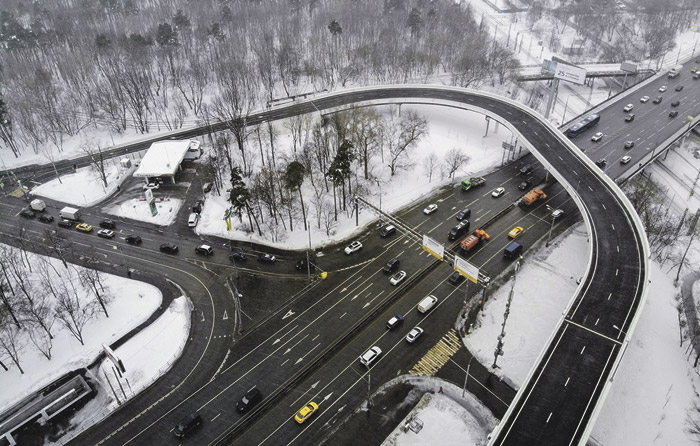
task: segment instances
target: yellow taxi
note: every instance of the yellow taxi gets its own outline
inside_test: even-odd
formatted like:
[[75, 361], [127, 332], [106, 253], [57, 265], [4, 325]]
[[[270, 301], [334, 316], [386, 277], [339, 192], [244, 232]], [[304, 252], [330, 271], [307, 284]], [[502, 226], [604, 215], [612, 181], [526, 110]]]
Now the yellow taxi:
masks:
[[514, 239], [516, 238], [524, 232], [524, 228], [520, 226], [514, 228], [508, 233], [508, 237], [512, 239]]
[[310, 402], [301, 409], [294, 417], [296, 422], [300, 424], [304, 423], [308, 418], [318, 410], [318, 405], [314, 402]]
[[89, 225], [86, 223], [81, 223], [76, 226], [76, 229], [81, 232], [90, 232], [93, 230], [93, 226]]

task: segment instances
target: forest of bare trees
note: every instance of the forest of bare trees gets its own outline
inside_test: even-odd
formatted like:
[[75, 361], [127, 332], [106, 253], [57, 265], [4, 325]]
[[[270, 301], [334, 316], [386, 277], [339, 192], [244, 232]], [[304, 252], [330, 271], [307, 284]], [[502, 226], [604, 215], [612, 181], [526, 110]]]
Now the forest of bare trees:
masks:
[[47, 257], [28, 253], [25, 249], [0, 245], [0, 366], [7, 370], [13, 363], [23, 375], [22, 356], [30, 349], [38, 350], [47, 360], [52, 360], [52, 349], [56, 333], [65, 329], [82, 345], [84, 345], [85, 327], [92, 320], [98, 317], [110, 317], [106, 305], [111, 299], [110, 289], [104, 284], [104, 274], [88, 265], [78, 266], [63, 261], [58, 267]]
[[[495, 71], [497, 66], [517, 67], [517, 63], [508, 50], [495, 43], [468, 8], [450, 0], [361, 0], [350, 2], [339, 0], [204, 0], [196, 2], [181, 0], [103, 0], [97, 1], [63, 0], [48, 2], [6, 1], [0, 13], [0, 44], [2, 79], [0, 86], [0, 140], [18, 156], [25, 151], [62, 151], [65, 140], [91, 128], [118, 134], [130, 128], [142, 133], [179, 128], [187, 123], [238, 118], [276, 98], [355, 84], [421, 81], [440, 73], [452, 73], [452, 83], [463, 86], [505, 81]], [[234, 143], [242, 150], [247, 136], [244, 128], [229, 128]]]

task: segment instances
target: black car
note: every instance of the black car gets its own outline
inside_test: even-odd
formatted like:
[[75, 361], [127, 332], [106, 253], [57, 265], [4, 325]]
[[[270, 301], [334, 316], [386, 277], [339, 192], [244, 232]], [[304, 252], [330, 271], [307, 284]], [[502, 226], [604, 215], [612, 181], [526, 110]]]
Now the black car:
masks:
[[267, 263], [274, 264], [277, 258], [273, 255], [265, 253], [262, 253], [264, 254], [260, 254], [257, 258], [257, 261], [263, 263]]
[[239, 251], [237, 251], [230, 254], [229, 255], [229, 260], [234, 261], [238, 261], [243, 262], [247, 260], [245, 254]]
[[469, 220], [463, 220], [456, 226], [452, 228], [448, 234], [448, 240], [453, 241], [460, 237], [468, 232], [470, 228], [470, 224]]
[[396, 229], [393, 225], [389, 225], [385, 227], [384, 227], [381, 233], [380, 234], [381, 237], [385, 238], [390, 236], [396, 233]]
[[178, 247], [173, 244], [169, 244], [165, 243], [167, 244], [161, 244], [159, 248], [161, 252], [172, 254], [176, 254], [178, 251]]
[[201, 213], [202, 211], [203, 202], [200, 200], [196, 200], [192, 208], [192, 212], [197, 213]]
[[125, 237], [125, 239], [127, 243], [137, 245], [142, 243], [142, 240], [140, 236], [134, 234], [130, 234]]
[[675, 91], [682, 91], [684, 87], [683, 85], [678, 85], [675, 89]]
[[676, 100], [677, 101], [673, 101], [671, 104], [672, 107], [678, 107], [676, 106], [680, 105], [680, 101]]
[[662, 96], [658, 96], [652, 101], [654, 104], [658, 104], [662, 102], [663, 98]]
[[634, 147], [635, 143], [634, 141], [626, 141], [624, 144], [624, 148], [626, 149], [630, 149]]
[[450, 284], [457, 285], [464, 281], [465, 277], [459, 272], [458, 271], [454, 271], [450, 276], [448, 280]]
[[44, 214], [42, 214], [38, 216], [39, 221], [46, 223], [50, 223], [54, 221], [54, 217], [50, 215]]
[[298, 260], [295, 264], [295, 268], [300, 271], [309, 271], [314, 272], [316, 267], [315, 264], [315, 259], [311, 258], [309, 260], [307, 265], [307, 258], [303, 258]]
[[192, 412], [176, 425], [173, 431], [176, 437], [182, 438], [193, 430], [202, 423], [202, 419], [198, 412]]
[[35, 217], [35, 213], [32, 210], [28, 209], [24, 209], [18, 214], [21, 216], [25, 218], [33, 218]]
[[600, 159], [594, 163], [596, 164], [596, 165], [600, 167], [603, 167], [607, 164], [607, 160], [603, 158], [604, 159]]
[[519, 186], [520, 191], [521, 190], [525, 190], [527, 189], [531, 186], [531, 182], [530, 180], [526, 180], [522, 182], [521, 182]]
[[635, 118], [635, 114], [630, 113], [625, 117], [625, 121], [628, 122], [630, 122], [634, 120]]
[[386, 324], [387, 329], [391, 330], [401, 324], [404, 320], [404, 316], [400, 314], [397, 314], [397, 315], [388, 320]]
[[399, 268], [400, 264], [400, 260], [398, 258], [394, 258], [387, 262], [383, 268], [383, 272], [387, 274], [389, 274], [393, 272]]
[[99, 224], [100, 227], [106, 229], [114, 229], [117, 227], [116, 226], [113, 220], [109, 219], [103, 219]]
[[672, 118], [677, 116], [678, 115], [678, 111], [677, 110], [673, 110], [669, 113], [669, 117], [673, 117]]
[[261, 401], [262, 397], [261, 392], [256, 388], [252, 388], [254, 389], [249, 390], [236, 405], [236, 409], [240, 412], [245, 412], [260, 401]]
[[530, 165], [526, 165], [522, 167], [521, 167], [519, 171], [522, 174], [529, 174], [531, 171], [532, 173], [533, 167]]
[[467, 208], [459, 212], [456, 217], [458, 219], [457, 220], [461, 221], [470, 217], [471, 213], [471, 209]]
[[65, 228], [71, 228], [74, 226], [74, 222], [71, 222], [73, 221], [63, 219], [58, 222], [58, 226]]

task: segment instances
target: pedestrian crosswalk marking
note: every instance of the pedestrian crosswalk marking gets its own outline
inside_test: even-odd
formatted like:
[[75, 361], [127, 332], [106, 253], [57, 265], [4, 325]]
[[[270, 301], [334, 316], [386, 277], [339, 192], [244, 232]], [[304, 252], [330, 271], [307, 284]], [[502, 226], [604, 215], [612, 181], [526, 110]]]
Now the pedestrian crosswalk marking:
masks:
[[424, 355], [421, 360], [408, 372], [413, 375], [435, 375], [440, 369], [449, 359], [453, 355], [460, 349], [461, 343], [454, 329], [452, 329], [444, 335], [440, 341]]

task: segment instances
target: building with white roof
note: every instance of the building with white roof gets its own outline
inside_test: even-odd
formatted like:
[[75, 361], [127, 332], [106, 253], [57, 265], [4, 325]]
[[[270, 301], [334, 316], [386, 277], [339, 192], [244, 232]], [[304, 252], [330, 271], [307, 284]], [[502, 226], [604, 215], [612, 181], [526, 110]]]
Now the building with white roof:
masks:
[[147, 182], [154, 178], [170, 178], [170, 182], [175, 182], [175, 174], [181, 167], [182, 160], [198, 158], [201, 153], [200, 142], [195, 140], [166, 140], [154, 142], [150, 147], [141, 161], [138, 168], [132, 176], [146, 178]]

